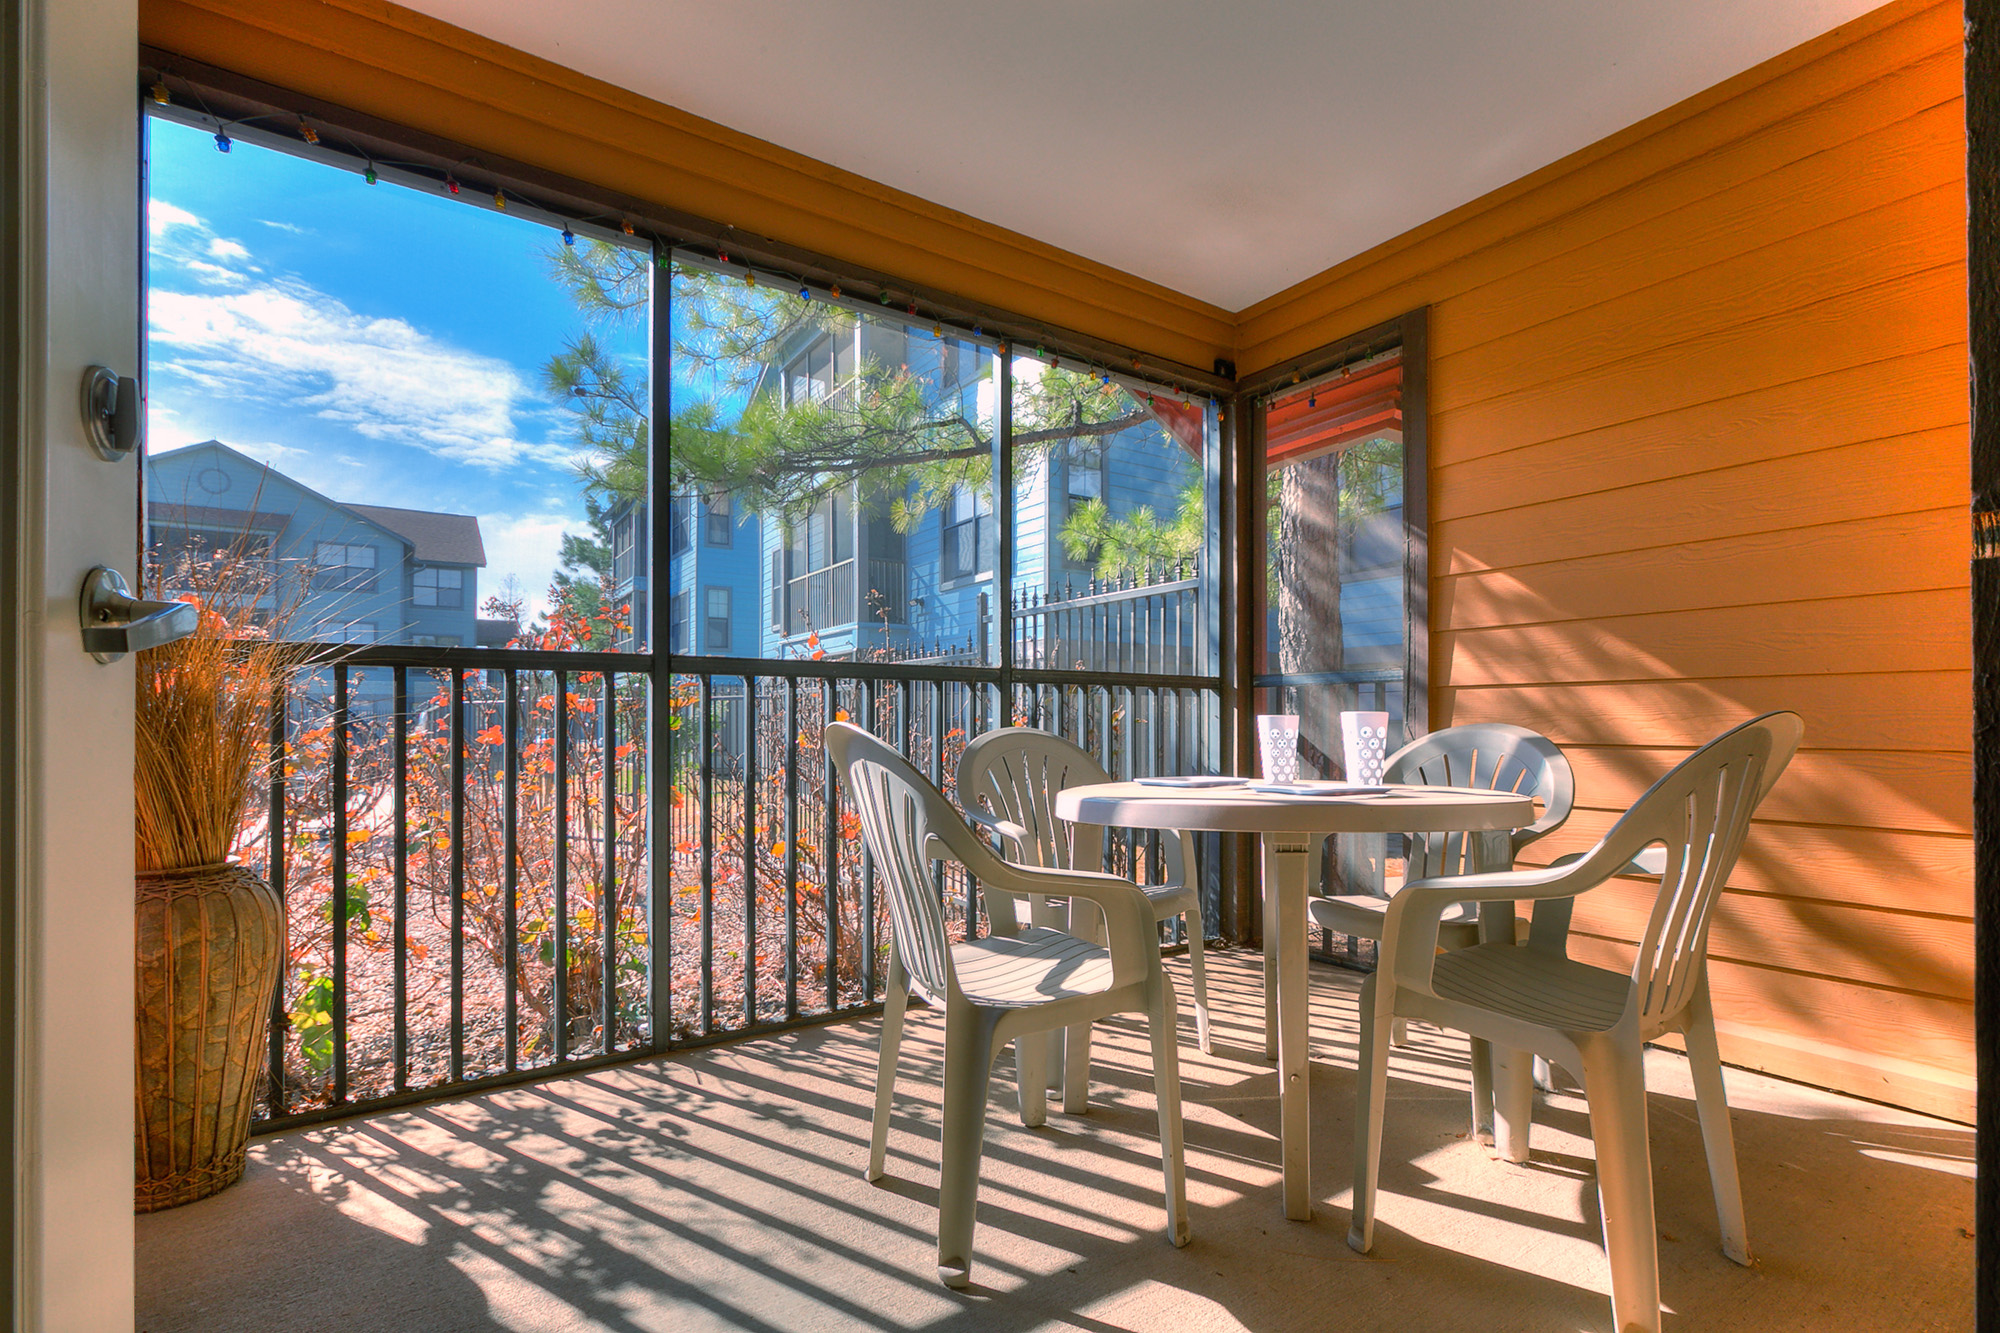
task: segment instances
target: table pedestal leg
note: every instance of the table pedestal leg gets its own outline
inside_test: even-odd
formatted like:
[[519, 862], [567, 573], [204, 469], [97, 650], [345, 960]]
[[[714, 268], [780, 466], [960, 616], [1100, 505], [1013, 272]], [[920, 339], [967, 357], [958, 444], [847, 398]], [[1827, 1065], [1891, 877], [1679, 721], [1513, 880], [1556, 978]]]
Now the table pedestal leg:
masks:
[[1310, 1220], [1313, 1214], [1310, 1189], [1309, 1063], [1309, 1007], [1305, 897], [1308, 854], [1317, 841], [1302, 834], [1267, 834], [1263, 837], [1267, 992], [1267, 1014], [1275, 1006], [1275, 1020], [1266, 1031], [1275, 1030], [1281, 1106], [1281, 1157], [1286, 1217], [1293, 1220]]
[[[1267, 905], [1263, 935], [1264, 993], [1264, 1057], [1267, 1062], [1275, 1064], [1278, 1059], [1278, 995], [1277, 932], [1274, 912]], [[1270, 865], [1267, 860], [1265, 872], [1269, 873]]]

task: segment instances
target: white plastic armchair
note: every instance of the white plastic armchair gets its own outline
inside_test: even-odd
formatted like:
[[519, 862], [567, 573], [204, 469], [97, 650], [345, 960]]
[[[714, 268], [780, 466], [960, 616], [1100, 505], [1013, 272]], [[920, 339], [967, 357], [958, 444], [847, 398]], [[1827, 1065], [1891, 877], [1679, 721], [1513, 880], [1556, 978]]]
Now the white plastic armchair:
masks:
[[[1642, 1044], [1671, 1031], [1684, 1033], [1725, 1255], [1749, 1263], [1743, 1209], [1705, 969], [1706, 940], [1715, 903], [1740, 851], [1754, 811], [1796, 749], [1804, 727], [1796, 714], [1781, 712], [1758, 717], [1712, 740], [1654, 784], [1591, 851], [1547, 868], [1412, 882], [1393, 899], [1386, 916], [1380, 968], [1364, 982], [1351, 1247], [1366, 1253], [1372, 1246], [1391, 1024], [1398, 1018], [1419, 1019], [1482, 1037], [1499, 1047], [1537, 1052], [1583, 1078], [1595, 1146], [1603, 1231], [1612, 1280], [1613, 1324], [1620, 1331], [1660, 1329], [1659, 1281], [1642, 1056]], [[1649, 863], [1658, 867], [1659, 891], [1629, 975], [1577, 963], [1532, 936], [1525, 947], [1498, 941], [1438, 953], [1440, 921], [1453, 904], [1469, 899], [1565, 900]]]
[[[1177, 1247], [1189, 1241], [1177, 1057], [1175, 999], [1162, 967], [1151, 904], [1131, 882], [1111, 874], [1023, 867], [1003, 860], [983, 844], [939, 791], [882, 740], [851, 724], [833, 723], [824, 734], [889, 893], [892, 937], [867, 1179], [884, 1175], [888, 1123], [905, 1011], [910, 994], [945, 1011], [938, 1272], [946, 1286], [969, 1284], [976, 1201], [991, 1066], [999, 1049], [1013, 1039], [1023, 1071], [1022, 1096], [1040, 1098], [1047, 1078], [1038, 1066], [1047, 1043], [1022, 1038], [1125, 1011], [1146, 1014], [1150, 1029], [1163, 1160], [1168, 1236]], [[1105, 947], [1047, 927], [1029, 926], [1015, 934], [949, 943], [930, 870], [933, 860], [959, 861], [988, 889], [1010, 894], [1066, 896], [1091, 900], [1104, 915]], [[1045, 1111], [1023, 1106], [1023, 1120], [1039, 1125]]]
[[[986, 732], [967, 744], [957, 768], [958, 793], [970, 820], [1001, 838], [1010, 861], [1047, 868], [1101, 867], [1104, 831], [1101, 826], [1062, 821], [1053, 812], [1055, 795], [1069, 787], [1109, 782], [1113, 780], [1093, 756], [1073, 742], [1047, 731], [1026, 727], [1008, 727]], [[1195, 863], [1191, 835], [1177, 830], [1161, 837], [1163, 883], [1141, 886], [1160, 922], [1181, 916], [1185, 922], [1199, 1047], [1205, 1054], [1212, 1051], [1203, 948], [1205, 932], [1197, 883], [1190, 872]], [[1065, 1110], [1083, 1110], [1081, 1091], [1065, 1083]]]
[[[1504, 839], [1500, 853], [1508, 865], [1520, 850], [1566, 823], [1575, 803], [1575, 781], [1569, 761], [1554, 742], [1528, 729], [1504, 723], [1458, 725], [1426, 735], [1402, 747], [1384, 763], [1384, 783], [1459, 787], [1533, 794], [1544, 813], [1531, 825], [1503, 834], [1453, 833], [1411, 834], [1407, 881], [1462, 874], [1480, 864], [1478, 838]], [[1307, 907], [1315, 923], [1357, 938], [1379, 939], [1390, 898], [1380, 894], [1314, 896]], [[1440, 942], [1450, 948], [1478, 943], [1477, 904], [1467, 901], [1455, 904], [1441, 917]], [[1567, 911], [1563, 909], [1556, 937], [1566, 933]]]
[[[1560, 827], [1573, 812], [1576, 782], [1568, 759], [1553, 741], [1527, 728], [1501, 723], [1472, 723], [1446, 728], [1411, 741], [1384, 761], [1384, 783], [1461, 787], [1532, 794], [1544, 812], [1532, 824], [1508, 833], [1411, 833], [1405, 882], [1511, 868], [1515, 853]], [[1471, 1119], [1473, 1136], [1514, 1161], [1526, 1160], [1532, 1088], [1525, 1068], [1513, 1069], [1504, 1054], [1497, 1063], [1489, 1044], [1475, 1037], [1471, 1051]], [[1309, 897], [1306, 910], [1315, 924], [1355, 938], [1381, 940], [1390, 897], [1382, 894], [1346, 894]], [[1478, 903], [1462, 901], [1451, 904], [1440, 917], [1439, 944], [1450, 949], [1479, 943]], [[1571, 903], [1566, 899], [1536, 904], [1533, 930], [1559, 950], [1567, 934]], [[1496, 1085], [1500, 1088], [1500, 1115], [1495, 1115]]]

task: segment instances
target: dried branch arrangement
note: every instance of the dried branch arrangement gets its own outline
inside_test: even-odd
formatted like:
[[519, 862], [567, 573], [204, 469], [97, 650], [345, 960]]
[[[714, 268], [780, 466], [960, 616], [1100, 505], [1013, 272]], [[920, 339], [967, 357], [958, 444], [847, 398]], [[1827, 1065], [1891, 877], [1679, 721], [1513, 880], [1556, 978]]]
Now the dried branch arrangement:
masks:
[[137, 654], [136, 867], [140, 872], [214, 865], [226, 860], [239, 833], [254, 784], [266, 775], [270, 759], [270, 710], [279, 684], [310, 655], [310, 646], [282, 641], [282, 629], [303, 590], [286, 599], [283, 575], [275, 562], [248, 554], [242, 547], [180, 551], [174, 558], [149, 560], [148, 596], [193, 602], [201, 611], [198, 631], [185, 639]]

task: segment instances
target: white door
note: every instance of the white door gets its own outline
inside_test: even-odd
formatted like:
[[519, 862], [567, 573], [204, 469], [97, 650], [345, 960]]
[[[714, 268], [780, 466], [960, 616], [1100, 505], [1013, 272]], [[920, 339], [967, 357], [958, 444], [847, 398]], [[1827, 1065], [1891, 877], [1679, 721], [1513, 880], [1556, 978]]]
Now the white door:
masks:
[[12, 1328], [96, 1333], [133, 1327], [133, 1112], [132, 663], [98, 665], [81, 648], [76, 597], [87, 570], [104, 563], [137, 583], [137, 461], [104, 462], [87, 444], [80, 422], [79, 391], [84, 368], [97, 363], [134, 376], [139, 358], [137, 27], [134, 0], [1, 0], [7, 63], [0, 85], [18, 154], [0, 185], [0, 207], [12, 212], [6, 339], [20, 390], [9, 412], [0, 490], [10, 502], [15, 554], [7, 600], [8, 765], [13, 804], [6, 873], [16, 911], [14, 1022]]

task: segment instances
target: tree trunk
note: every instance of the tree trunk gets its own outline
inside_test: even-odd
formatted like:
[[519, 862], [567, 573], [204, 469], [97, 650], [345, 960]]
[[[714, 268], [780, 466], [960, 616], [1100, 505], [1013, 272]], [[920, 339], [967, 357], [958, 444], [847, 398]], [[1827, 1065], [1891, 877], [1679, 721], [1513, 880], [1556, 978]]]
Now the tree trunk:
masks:
[[[1339, 670], [1345, 665], [1340, 608], [1342, 539], [1339, 452], [1287, 466], [1281, 473], [1281, 499], [1278, 538], [1274, 558], [1279, 638], [1278, 671], [1288, 674]], [[1341, 752], [1339, 716], [1351, 692], [1346, 686], [1316, 685], [1296, 689], [1296, 706], [1300, 719], [1300, 776], [1334, 777]]]

